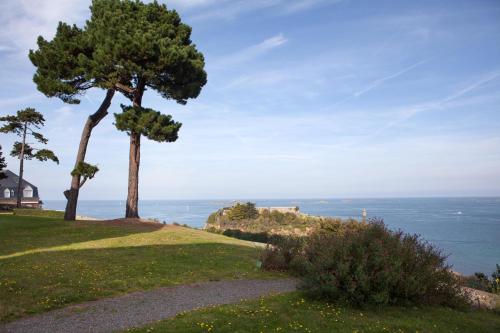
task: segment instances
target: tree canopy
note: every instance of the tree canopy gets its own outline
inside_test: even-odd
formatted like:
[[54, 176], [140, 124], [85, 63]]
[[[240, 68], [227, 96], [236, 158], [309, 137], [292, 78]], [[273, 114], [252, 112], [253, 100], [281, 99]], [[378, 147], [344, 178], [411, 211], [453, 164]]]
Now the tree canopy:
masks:
[[[25, 141], [24, 136], [29, 135], [41, 144], [47, 144], [48, 140], [40, 132], [36, 132], [35, 129], [37, 130], [44, 126], [45, 120], [42, 114], [31, 108], [27, 108], [23, 110], [17, 111], [16, 115], [11, 115], [0, 117], [0, 121], [7, 122], [0, 128], [0, 132], [5, 133], [13, 133], [20, 137]], [[25, 142], [16, 141], [13, 145], [10, 155], [14, 157], [30, 160], [34, 158], [40, 161], [45, 161], [50, 160], [59, 164], [59, 160], [52, 150], [44, 149], [37, 149]]]
[[[166, 5], [155, 2], [145, 4], [139, 1], [123, 0], [93, 0], [91, 8], [91, 18], [87, 22], [85, 29], [91, 44], [95, 47], [91, 57], [81, 55], [81, 61], [93, 78], [97, 79], [97, 84], [104, 84], [108, 82], [124, 84], [131, 88], [139, 86], [141, 82], [160, 93], [164, 98], [173, 99], [180, 103], [185, 104], [189, 98], [194, 98], [198, 96], [207, 79], [204, 69], [204, 58], [190, 39], [192, 29], [187, 25], [182, 23], [177, 11], [167, 9]], [[131, 98], [132, 92], [125, 89], [123, 93]]]
[[50, 41], [45, 40], [42, 36], [39, 36], [37, 42], [38, 46], [38, 50], [30, 50], [29, 55], [30, 60], [37, 69], [33, 79], [36, 84], [39, 91], [50, 97], [57, 97], [68, 103], [77, 104], [81, 101], [77, 97], [82, 94], [87, 90], [95, 86], [102, 86], [103, 82], [100, 82], [89, 73], [84, 65], [87, 58], [92, 56], [94, 49], [89, 42], [84, 30], [80, 29], [75, 25], [72, 26], [60, 21], [54, 38]]
[[178, 132], [182, 125], [181, 123], [174, 121], [170, 115], [165, 115], [152, 109], [139, 107], [121, 105], [123, 112], [119, 114], [115, 114], [115, 125], [118, 130], [129, 133], [133, 131], [146, 137], [151, 140], [159, 142], [173, 142], [177, 140], [178, 136]]
[[167, 9], [166, 5], [155, 2], [145, 4], [139, 1], [125, 0], [92, 0], [91, 15], [84, 28], [60, 22], [54, 38], [49, 42], [41, 36], [37, 40], [38, 50], [30, 50], [29, 57], [37, 69], [33, 79], [39, 90], [49, 97], [57, 97], [68, 103], [80, 103], [79, 96], [92, 87], [98, 87], [106, 89], [116, 88], [130, 98], [131, 88], [137, 85], [139, 79], [144, 80], [146, 85], [159, 92], [164, 98], [173, 99], [180, 103], [185, 104], [188, 98], [196, 98], [206, 82], [203, 56], [191, 41], [191, 28], [182, 22], [177, 12]]

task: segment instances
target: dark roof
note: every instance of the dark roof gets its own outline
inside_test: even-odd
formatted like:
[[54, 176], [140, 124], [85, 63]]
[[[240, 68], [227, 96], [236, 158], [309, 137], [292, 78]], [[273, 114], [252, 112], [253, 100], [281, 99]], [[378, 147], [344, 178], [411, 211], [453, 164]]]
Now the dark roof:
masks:
[[[2, 191], [6, 188], [17, 190], [17, 186], [19, 181], [19, 177], [15, 174], [9, 170], [4, 170], [3, 173], [5, 174], [6, 178], [2, 179], [0, 179], [0, 191]], [[28, 186], [32, 187], [33, 191], [33, 197], [38, 197], [38, 191], [37, 187], [32, 184], [24, 179], [22, 181], [22, 188]]]

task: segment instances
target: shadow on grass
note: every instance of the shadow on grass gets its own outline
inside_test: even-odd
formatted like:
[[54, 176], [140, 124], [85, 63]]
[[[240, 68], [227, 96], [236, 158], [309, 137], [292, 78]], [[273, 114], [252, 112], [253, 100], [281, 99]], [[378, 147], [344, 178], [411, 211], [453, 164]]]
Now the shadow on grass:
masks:
[[162, 225], [114, 225], [112, 223], [106, 224], [106, 222], [86, 221], [69, 222], [58, 219], [35, 217], [6, 215], [0, 217], [0, 257], [22, 252], [31, 251], [42, 248], [48, 248], [84, 242], [117, 237], [121, 237], [133, 234], [149, 232], [153, 232], [162, 228]]
[[60, 251], [29, 254], [0, 261], [0, 321], [11, 320], [32, 313], [42, 312], [68, 305], [134, 291], [203, 281], [233, 279], [270, 278], [284, 275], [260, 271], [255, 263], [260, 253], [253, 247], [218, 243], [194, 244], [136, 246]]

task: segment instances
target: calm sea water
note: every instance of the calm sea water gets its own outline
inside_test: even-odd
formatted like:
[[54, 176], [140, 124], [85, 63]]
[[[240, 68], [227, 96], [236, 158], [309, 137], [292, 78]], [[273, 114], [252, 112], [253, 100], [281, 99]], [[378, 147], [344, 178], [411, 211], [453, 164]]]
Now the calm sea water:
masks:
[[[299, 206], [301, 212], [313, 215], [359, 218], [364, 207], [368, 216], [382, 218], [391, 229], [401, 229], [406, 232], [419, 234], [427, 240], [436, 245], [449, 255], [448, 261], [453, 265], [454, 270], [467, 274], [480, 271], [490, 274], [495, 268], [495, 264], [500, 263], [500, 198], [411, 198], [406, 199], [360, 199], [286, 200], [250, 200], [260, 206]], [[198, 228], [203, 226], [209, 214], [222, 207], [233, 205], [233, 200], [200, 200], [188, 201], [156, 200], [154, 201], [141, 201], [139, 207], [142, 218], [155, 218], [169, 223], [176, 222]], [[122, 217], [126, 208], [123, 201], [80, 201], [77, 214], [105, 219]], [[46, 201], [44, 207], [48, 209], [64, 209], [65, 201]]]

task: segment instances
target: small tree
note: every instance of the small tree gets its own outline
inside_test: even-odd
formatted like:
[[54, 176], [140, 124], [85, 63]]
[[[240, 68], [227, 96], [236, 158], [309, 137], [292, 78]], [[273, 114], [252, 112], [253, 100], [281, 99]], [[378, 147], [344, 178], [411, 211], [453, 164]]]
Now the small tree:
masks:
[[0, 128], [0, 132], [5, 133], [13, 133], [21, 138], [21, 142], [15, 142], [11, 152], [11, 156], [20, 158], [19, 179], [16, 196], [17, 200], [17, 208], [21, 207], [21, 202], [22, 194], [21, 190], [24, 170], [24, 160], [30, 160], [35, 158], [41, 161], [51, 160], [59, 164], [59, 161], [53, 151], [46, 149], [36, 149], [26, 142], [28, 136], [32, 137], [41, 144], [47, 144], [48, 140], [40, 133], [35, 131], [44, 126], [45, 119], [44, 119], [43, 115], [32, 108], [26, 108], [26, 109], [18, 111], [16, 115], [0, 117], [0, 121], [6, 122], [6, 124]]
[[[88, 179], [92, 179], [99, 170], [97, 166], [93, 165], [83, 162], [79, 162], [72, 172], [70, 174], [74, 177], [78, 177], [79, 181], [80, 180], [77, 188], [78, 192], [81, 189]], [[67, 190], [63, 192], [67, 200], [69, 200], [70, 196], [71, 190]]]
[[0, 179], [2, 179], [6, 178], [6, 176], [3, 172], [3, 171], [7, 166], [6, 161], [5, 163], [5, 158], [3, 156], [2, 150], [2, 146], [0, 146]]
[[245, 204], [237, 203], [236, 205], [232, 207], [229, 213], [228, 217], [232, 220], [256, 219], [259, 215], [259, 213], [256, 208], [255, 203], [248, 202]]

